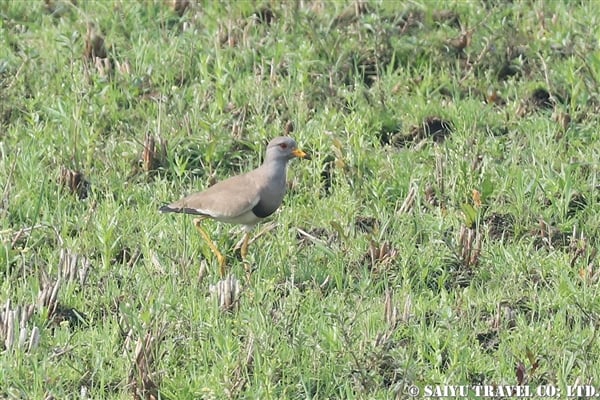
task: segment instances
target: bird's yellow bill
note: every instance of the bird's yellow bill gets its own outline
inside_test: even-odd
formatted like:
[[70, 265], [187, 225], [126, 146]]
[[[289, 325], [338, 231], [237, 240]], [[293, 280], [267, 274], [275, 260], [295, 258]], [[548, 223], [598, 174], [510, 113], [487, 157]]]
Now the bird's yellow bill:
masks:
[[297, 148], [290, 153], [296, 157], [301, 158], [310, 159], [310, 157], [308, 154], [301, 150]]

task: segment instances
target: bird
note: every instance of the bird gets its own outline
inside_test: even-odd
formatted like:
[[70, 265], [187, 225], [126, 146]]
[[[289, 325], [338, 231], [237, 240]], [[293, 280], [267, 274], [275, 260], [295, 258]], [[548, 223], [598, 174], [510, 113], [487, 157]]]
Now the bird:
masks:
[[159, 211], [163, 213], [179, 213], [197, 215], [193, 222], [196, 229], [213, 252], [217, 259], [221, 277], [225, 276], [226, 259], [201, 225], [202, 220], [211, 219], [225, 223], [243, 225], [244, 229], [244, 236], [240, 252], [243, 260], [246, 261], [250, 232], [256, 224], [273, 214], [282, 203], [286, 190], [286, 172], [288, 161], [295, 158], [310, 159], [310, 155], [299, 149], [294, 138], [282, 136], [274, 138], [267, 145], [264, 161], [259, 167], [243, 174], [234, 176], [217, 183], [203, 191], [191, 194], [173, 203], [160, 207]]

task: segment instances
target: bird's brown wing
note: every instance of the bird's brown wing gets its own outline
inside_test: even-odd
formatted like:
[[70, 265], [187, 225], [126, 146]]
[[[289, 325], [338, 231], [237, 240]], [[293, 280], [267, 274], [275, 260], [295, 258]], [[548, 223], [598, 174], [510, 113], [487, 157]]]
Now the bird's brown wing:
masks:
[[200, 215], [206, 215], [217, 219], [222, 218], [234, 218], [243, 214], [254, 208], [260, 202], [260, 193], [251, 174], [234, 176], [223, 181], [219, 182], [203, 191], [191, 194], [178, 201], [161, 208], [160, 211], [165, 212], [175, 212]]

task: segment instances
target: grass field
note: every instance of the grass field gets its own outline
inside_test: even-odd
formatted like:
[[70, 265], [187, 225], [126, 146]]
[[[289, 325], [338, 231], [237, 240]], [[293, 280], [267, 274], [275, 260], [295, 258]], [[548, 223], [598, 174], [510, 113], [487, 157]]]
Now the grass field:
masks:
[[[281, 2], [0, 0], [0, 399], [201, 399], [246, 398], [266, 399], [407, 398], [413, 384], [423, 393], [427, 385], [530, 385], [532, 393], [547, 384], [565, 393], [569, 385], [600, 385], [599, 205], [600, 113], [600, 3], [592, 1], [465, 1]], [[224, 178], [259, 166], [270, 137], [291, 134], [313, 160], [293, 160], [288, 167], [289, 191], [278, 213], [255, 230], [248, 258], [253, 271], [247, 275], [236, 246], [242, 237], [241, 228], [207, 221], [204, 225], [227, 256], [230, 276], [221, 282], [216, 259], [187, 216], [158, 214], [158, 207]]]

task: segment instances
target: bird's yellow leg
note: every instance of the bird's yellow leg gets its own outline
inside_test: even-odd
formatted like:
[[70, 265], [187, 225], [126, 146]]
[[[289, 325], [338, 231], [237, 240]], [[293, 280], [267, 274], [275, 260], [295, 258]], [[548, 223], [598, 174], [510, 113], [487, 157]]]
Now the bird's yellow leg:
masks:
[[206, 231], [202, 228], [201, 224], [202, 218], [195, 218], [193, 222], [196, 229], [210, 248], [213, 253], [216, 257], [219, 264], [219, 270], [220, 276], [222, 279], [225, 275], [225, 269], [226, 259], [219, 250]]
[[249, 232], [245, 232], [242, 244], [240, 249], [240, 253], [247, 273], [251, 270], [250, 266], [246, 259], [247, 254], [248, 250], [249, 240], [250, 234]]
[[243, 261], [244, 260], [245, 261], [247, 254], [248, 250], [249, 238], [250, 235], [249, 232], [245, 232], [245, 233], [241, 247], [240, 252]]

